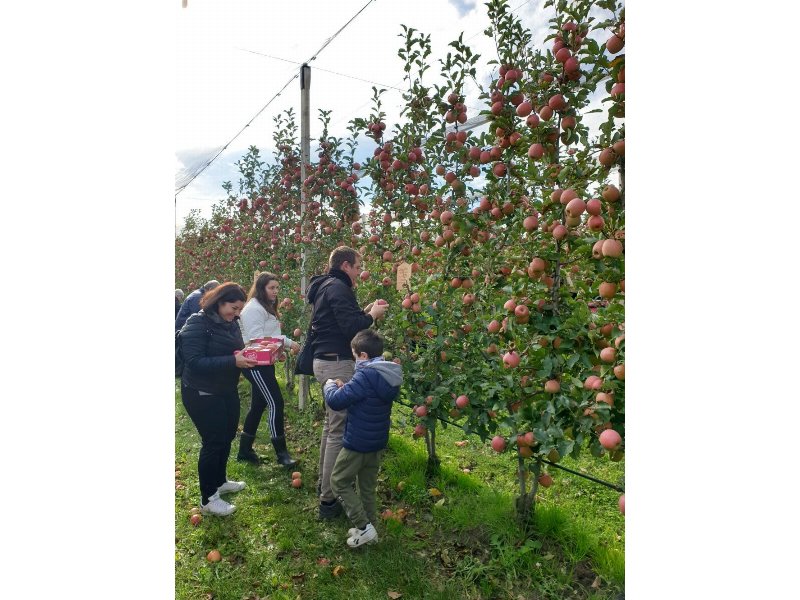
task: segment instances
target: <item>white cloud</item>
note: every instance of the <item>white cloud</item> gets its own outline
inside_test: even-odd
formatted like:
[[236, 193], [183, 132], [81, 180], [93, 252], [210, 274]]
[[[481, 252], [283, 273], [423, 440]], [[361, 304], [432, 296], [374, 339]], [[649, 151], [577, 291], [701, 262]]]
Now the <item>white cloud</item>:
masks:
[[478, 3], [474, 0], [449, 0], [452, 5], [458, 10], [459, 16], [463, 17], [464, 16], [475, 8]]
[[[253, 52], [298, 62], [308, 59], [365, 4], [365, 0], [345, 0], [335, 3], [296, 1], [280, 12], [271, 3], [249, 0], [221, 3], [210, 0], [192, 0], [189, 7], [179, 13], [177, 32], [178, 51], [177, 90], [178, 104], [176, 150], [188, 169], [219, 150], [299, 71], [299, 65], [259, 55]], [[347, 123], [356, 116], [369, 116], [373, 83], [403, 88], [403, 64], [397, 53], [402, 43], [401, 23], [431, 36], [431, 67], [425, 76], [425, 84], [440, 83], [438, 60], [446, 56], [449, 44], [463, 32], [463, 41], [481, 56], [478, 67], [478, 81], [485, 85], [493, 69], [485, 64], [496, 57], [495, 41], [482, 34], [489, 24], [485, 4], [466, 0], [408, 0], [402, 3], [375, 0], [311, 62], [311, 138], [319, 137], [318, 109], [332, 110], [330, 134], [347, 137]], [[273, 117], [293, 106], [299, 127], [300, 98], [298, 78], [225, 150], [236, 159], [220, 166], [221, 157], [177, 197], [178, 214], [190, 203], [181, 197], [208, 198], [220, 193], [223, 180], [238, 181], [236, 169], [230, 165], [252, 145], [258, 146], [264, 156], [271, 156]], [[544, 0], [510, 2], [510, 7], [533, 34], [535, 47], [542, 47], [552, 9], [543, 10]], [[402, 104], [401, 92], [388, 88], [382, 99], [389, 129], [397, 122]], [[480, 107], [479, 91], [469, 79], [464, 90], [468, 107]], [[371, 140], [358, 153], [371, 154]], [[363, 81], [325, 72], [332, 71], [367, 81]], [[469, 108], [469, 117], [478, 113]]]

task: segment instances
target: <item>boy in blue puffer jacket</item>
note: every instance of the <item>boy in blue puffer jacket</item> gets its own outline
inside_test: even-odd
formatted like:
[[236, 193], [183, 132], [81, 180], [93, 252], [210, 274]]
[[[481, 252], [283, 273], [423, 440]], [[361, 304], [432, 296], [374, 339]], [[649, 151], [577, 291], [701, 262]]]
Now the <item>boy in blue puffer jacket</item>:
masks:
[[[347, 410], [347, 419], [343, 439], [343, 447], [338, 456], [330, 478], [332, 490], [355, 527], [348, 530], [347, 545], [354, 548], [379, 540], [373, 523], [377, 518], [376, 496], [377, 478], [381, 460], [388, 441], [392, 403], [398, 395], [402, 381], [402, 368], [397, 364], [383, 360], [383, 339], [379, 333], [371, 329], [365, 329], [356, 334], [351, 343], [351, 348], [356, 361], [355, 372], [351, 380], [344, 384], [339, 380], [328, 379], [324, 387], [325, 400], [332, 410]], [[354, 489], [358, 480], [358, 494]]]

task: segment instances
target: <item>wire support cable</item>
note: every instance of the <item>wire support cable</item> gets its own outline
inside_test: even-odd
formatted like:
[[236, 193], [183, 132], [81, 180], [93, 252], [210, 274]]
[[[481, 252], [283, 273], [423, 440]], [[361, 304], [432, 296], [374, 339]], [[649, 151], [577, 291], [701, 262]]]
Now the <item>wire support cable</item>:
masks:
[[[236, 140], [255, 119], [277, 98], [278, 98], [294, 79], [298, 77], [299, 73], [295, 73], [286, 83], [277, 94], [274, 95], [242, 128], [233, 138], [229, 141], [198, 171], [185, 183], [176, 190], [175, 197], [175, 202], [177, 205], [177, 196], [181, 192], [195, 179], [211, 165], [232, 142]], [[375, 0], [369, 0], [366, 4], [337, 31], [325, 41], [322, 45], [305, 64], [315, 60], [320, 53], [343, 31]]]
[[175, 197], [177, 202], [177, 195], [182, 191], [198, 176], [215, 161], [228, 146], [240, 136], [252, 123], [274, 100], [278, 98], [281, 94], [289, 85], [292, 81], [298, 77], [299, 73], [295, 73], [280, 90], [242, 127], [239, 132], [235, 135], [198, 171], [184, 184], [176, 191]]

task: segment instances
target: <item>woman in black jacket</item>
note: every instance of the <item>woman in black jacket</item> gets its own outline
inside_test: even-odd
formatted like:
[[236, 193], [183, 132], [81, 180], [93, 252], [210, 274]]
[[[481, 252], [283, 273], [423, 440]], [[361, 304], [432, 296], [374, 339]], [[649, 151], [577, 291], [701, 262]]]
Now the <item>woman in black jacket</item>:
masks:
[[191, 315], [179, 333], [184, 363], [181, 385], [182, 402], [200, 435], [202, 443], [198, 463], [198, 471], [201, 496], [201, 513], [223, 516], [231, 514], [236, 507], [221, 499], [220, 494], [239, 491], [245, 487], [245, 482], [227, 481], [226, 468], [232, 441], [235, 437], [240, 415], [240, 403], [237, 387], [241, 369], [254, 366], [256, 362], [235, 353], [244, 347], [238, 319], [246, 298], [245, 290], [236, 283], [228, 282], [202, 295], [200, 312]]

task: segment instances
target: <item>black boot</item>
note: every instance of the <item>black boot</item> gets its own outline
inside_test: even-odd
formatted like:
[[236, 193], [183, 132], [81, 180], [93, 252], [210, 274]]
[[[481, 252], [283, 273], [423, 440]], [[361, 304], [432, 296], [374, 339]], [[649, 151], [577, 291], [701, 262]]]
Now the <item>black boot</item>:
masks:
[[292, 459], [287, 450], [285, 436], [279, 436], [271, 440], [277, 456], [277, 462], [281, 465], [287, 468], [292, 468], [298, 464], [297, 460]]
[[240, 438], [240, 444], [237, 456], [237, 460], [250, 462], [256, 464], [260, 463], [260, 459], [253, 449], [253, 444], [255, 439], [255, 435], [248, 434], [242, 431]]

